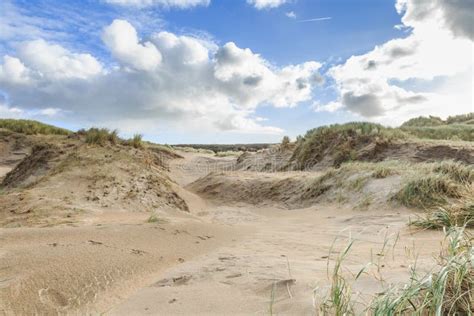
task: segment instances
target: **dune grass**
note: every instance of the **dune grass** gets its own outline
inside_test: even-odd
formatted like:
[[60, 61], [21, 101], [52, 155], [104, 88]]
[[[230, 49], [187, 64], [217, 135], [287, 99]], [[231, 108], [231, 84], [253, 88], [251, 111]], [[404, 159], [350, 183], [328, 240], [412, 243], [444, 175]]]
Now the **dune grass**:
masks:
[[474, 227], [474, 197], [464, 201], [452, 202], [448, 205], [438, 207], [424, 215], [420, 216], [415, 220], [411, 221], [410, 225], [426, 229], [437, 229], [448, 228], [458, 226], [464, 226], [470, 228]]
[[72, 132], [66, 129], [61, 128], [46, 124], [36, 121], [31, 120], [11, 119], [0, 119], [0, 128], [6, 129], [15, 132], [30, 135], [42, 134], [43, 135], [68, 135], [72, 133]]
[[439, 257], [439, 269], [435, 272], [420, 276], [414, 268], [411, 273], [410, 282], [402, 286], [392, 287], [388, 289], [381, 295], [375, 298], [371, 304], [369, 310], [374, 315], [472, 315], [474, 311], [474, 249], [471, 236], [466, 232], [464, 227], [455, 227], [446, 232], [446, 244]]
[[78, 134], [85, 134], [85, 141], [87, 144], [103, 146], [109, 143], [112, 144], [116, 144], [119, 142], [118, 131], [116, 130], [110, 130], [106, 128], [91, 128], [87, 130], [82, 130], [78, 131]]
[[[322, 315], [356, 315], [354, 308], [356, 304], [364, 310], [361, 314], [378, 316], [411, 315], [474, 315], [474, 255], [473, 238], [464, 227], [453, 227], [445, 231], [445, 240], [437, 259], [438, 265], [434, 270], [428, 273], [420, 274], [416, 264], [411, 266], [409, 283], [402, 284], [383, 284], [383, 290], [371, 299], [363, 301], [357, 301], [351, 287], [351, 283], [356, 281], [365, 272], [366, 268], [372, 265], [377, 266], [377, 263], [369, 263], [350, 279], [343, 276], [341, 272], [344, 260], [353, 245], [353, 241], [343, 250], [335, 260], [334, 267], [330, 278], [331, 285], [324, 299], [318, 304], [314, 304]], [[315, 291], [315, 297], [318, 290], [318, 287]]]
[[135, 148], [143, 148], [142, 134], [134, 134], [132, 138], [124, 141], [123, 140], [123, 144], [134, 147]]

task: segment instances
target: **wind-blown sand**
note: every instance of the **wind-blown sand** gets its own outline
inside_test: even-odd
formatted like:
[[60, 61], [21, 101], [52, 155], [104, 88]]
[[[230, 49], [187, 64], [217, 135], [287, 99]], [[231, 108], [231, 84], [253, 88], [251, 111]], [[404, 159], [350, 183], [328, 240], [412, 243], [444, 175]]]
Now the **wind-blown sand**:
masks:
[[147, 223], [149, 213], [119, 212], [110, 209], [82, 219], [81, 225], [65, 225], [47, 228], [1, 228], [0, 234], [0, 310], [8, 314], [106, 313], [113, 315], [160, 314], [175, 315], [269, 314], [271, 308], [272, 313], [291, 314], [310, 314], [314, 311], [313, 304], [328, 287], [328, 254], [332, 268], [334, 258], [352, 237], [355, 242], [345, 262], [345, 274], [356, 273], [370, 261], [374, 263], [354, 285], [354, 290], [363, 292], [361, 299], [377, 292], [383, 282], [401, 282], [408, 279], [408, 266], [416, 262], [418, 266], [428, 269], [434, 265], [433, 255], [437, 254], [443, 233], [411, 230], [405, 225], [414, 212], [401, 209], [381, 209], [366, 211], [357, 211], [331, 204], [320, 204], [309, 208], [288, 210], [277, 205], [259, 207], [249, 206], [244, 199], [228, 205], [204, 199], [183, 187], [206, 175], [210, 171], [229, 168], [233, 162], [230, 158], [216, 158], [201, 154], [183, 153], [184, 158], [171, 161], [169, 175], [176, 183], [175, 188], [188, 205], [190, 213], [168, 212], [164, 218], [152, 223]]

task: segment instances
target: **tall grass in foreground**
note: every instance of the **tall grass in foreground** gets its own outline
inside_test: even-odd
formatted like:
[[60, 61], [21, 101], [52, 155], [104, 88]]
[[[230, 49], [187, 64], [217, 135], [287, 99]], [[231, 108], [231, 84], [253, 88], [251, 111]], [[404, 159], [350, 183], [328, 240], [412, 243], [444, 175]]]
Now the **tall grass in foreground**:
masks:
[[[354, 241], [352, 240], [339, 255], [336, 259], [331, 278], [331, 286], [327, 296], [319, 307], [322, 314], [327, 315], [335, 315], [337, 316], [350, 315], [354, 313], [352, 299], [352, 290], [350, 285], [341, 273], [342, 265], [352, 246]], [[329, 256], [328, 258], [328, 268], [329, 266]], [[332, 252], [332, 246], [330, 252]]]
[[[411, 270], [410, 282], [400, 285], [390, 285], [366, 304], [354, 301], [349, 279], [344, 278], [340, 272], [344, 260], [353, 244], [351, 241], [336, 259], [331, 279], [332, 283], [327, 296], [318, 307], [322, 315], [356, 315], [354, 307], [356, 303], [365, 306], [363, 314], [379, 316], [406, 315], [474, 315], [474, 254], [473, 239], [465, 229], [465, 227], [454, 227], [445, 231], [446, 238], [439, 256], [437, 268], [432, 272], [420, 276], [415, 265]], [[357, 280], [364, 271], [365, 267], [355, 276], [353, 281]]]
[[447, 245], [440, 255], [439, 260], [439, 269], [435, 272], [419, 277], [415, 269], [412, 270], [410, 283], [400, 287], [393, 287], [388, 289], [371, 303], [370, 308], [371, 314], [378, 315], [472, 315], [474, 311], [474, 251], [472, 240], [465, 230], [466, 229], [457, 227], [446, 232]]

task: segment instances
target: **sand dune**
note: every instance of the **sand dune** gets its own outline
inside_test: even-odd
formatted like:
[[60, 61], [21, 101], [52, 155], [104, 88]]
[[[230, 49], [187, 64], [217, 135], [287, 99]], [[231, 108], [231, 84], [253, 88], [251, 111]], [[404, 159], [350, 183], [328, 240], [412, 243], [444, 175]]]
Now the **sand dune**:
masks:
[[[443, 234], [439, 231], [421, 231], [405, 225], [416, 212], [387, 202], [388, 192], [399, 184], [399, 176], [368, 180], [363, 188], [347, 194], [348, 203], [336, 203], [335, 193], [340, 186], [337, 177], [327, 177], [332, 193], [325, 195], [316, 184], [322, 172], [260, 172], [236, 170], [236, 158], [219, 158], [209, 154], [184, 152], [167, 157], [163, 163], [151, 162], [146, 151], [119, 148], [113, 158], [107, 156], [105, 148], [78, 147], [75, 155], [83, 158], [72, 161], [53, 154], [56, 160], [42, 159], [43, 169], [47, 176], [29, 186], [21, 193], [10, 189], [1, 199], [11, 202], [3, 211], [4, 225], [11, 228], [0, 228], [0, 311], [7, 315], [30, 314], [85, 314], [136, 315], [140, 314], [185, 315], [312, 314], [330, 286], [330, 271], [339, 252], [352, 240], [354, 244], [345, 262], [344, 273], [350, 276], [367, 267], [366, 272], [352, 285], [357, 294], [356, 302], [366, 301], [388, 284], [408, 281], [409, 267], [416, 263], [425, 272], [433, 268]], [[31, 176], [40, 177], [30, 168], [22, 169], [21, 164], [6, 164], [4, 159], [0, 169], [4, 174], [16, 166], [18, 176], [6, 175], [15, 183], [22, 183]], [[354, 207], [356, 201], [369, 193], [377, 194], [378, 202], [364, 210]], [[43, 207], [56, 206], [37, 217], [30, 212], [15, 213], [34, 202]], [[104, 178], [88, 182], [90, 171], [97, 172], [108, 170], [115, 180], [111, 182]], [[70, 217], [61, 208], [81, 205], [83, 210]], [[138, 190], [131, 200], [122, 199], [120, 194], [132, 190]], [[359, 181], [354, 176], [342, 174], [343, 182]], [[83, 169], [78, 161], [90, 161], [93, 169]], [[155, 178], [158, 186], [147, 185], [142, 179]], [[71, 190], [70, 199], [55, 199], [58, 194], [68, 195], [66, 190]], [[100, 196], [99, 203], [89, 198], [90, 194]], [[35, 164], [39, 162], [28, 158], [23, 163]], [[110, 185], [125, 189], [116, 192]], [[126, 164], [134, 156], [134, 165]]]

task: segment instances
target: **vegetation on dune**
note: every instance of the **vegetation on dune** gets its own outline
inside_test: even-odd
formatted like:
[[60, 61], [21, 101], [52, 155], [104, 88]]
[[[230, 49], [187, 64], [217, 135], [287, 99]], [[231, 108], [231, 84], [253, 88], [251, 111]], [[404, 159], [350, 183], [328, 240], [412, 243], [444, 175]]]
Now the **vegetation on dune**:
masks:
[[66, 129], [61, 128], [46, 124], [36, 121], [31, 120], [9, 119], [0, 119], [0, 128], [6, 129], [14, 132], [19, 133], [30, 135], [42, 134], [43, 135], [68, 135], [72, 133], [72, 132]]
[[462, 115], [451, 116], [444, 120], [438, 117], [433, 116], [425, 117], [419, 117], [411, 119], [401, 125], [400, 129], [407, 133], [419, 138], [446, 140], [455, 140], [474, 141], [474, 113], [470, 113]]
[[426, 139], [445, 140], [453, 140], [474, 141], [474, 125], [464, 124], [451, 124], [453, 125], [430, 126], [426, 126], [402, 127], [401, 130], [414, 136], [418, 138]]
[[428, 208], [432, 208], [438, 206], [444, 206], [453, 199], [457, 199], [461, 200], [472, 197], [473, 193], [474, 171], [474, 166], [466, 165], [457, 162], [449, 161], [445, 162], [417, 165], [417, 169], [409, 176], [407, 181], [394, 197], [397, 200], [404, 205], [409, 207]]
[[362, 148], [370, 144], [375, 144], [375, 148], [371, 149], [375, 152], [381, 147], [385, 146], [387, 142], [397, 139], [403, 139], [407, 137], [403, 132], [397, 129], [387, 128], [379, 124], [363, 122], [354, 122], [340, 125], [338, 124], [316, 128], [308, 131], [304, 137], [299, 139], [292, 160], [296, 161], [301, 170], [312, 166], [321, 161], [326, 157], [330, 156], [334, 158], [334, 166], [338, 167], [344, 162], [358, 159], [358, 155], [357, 150]]

